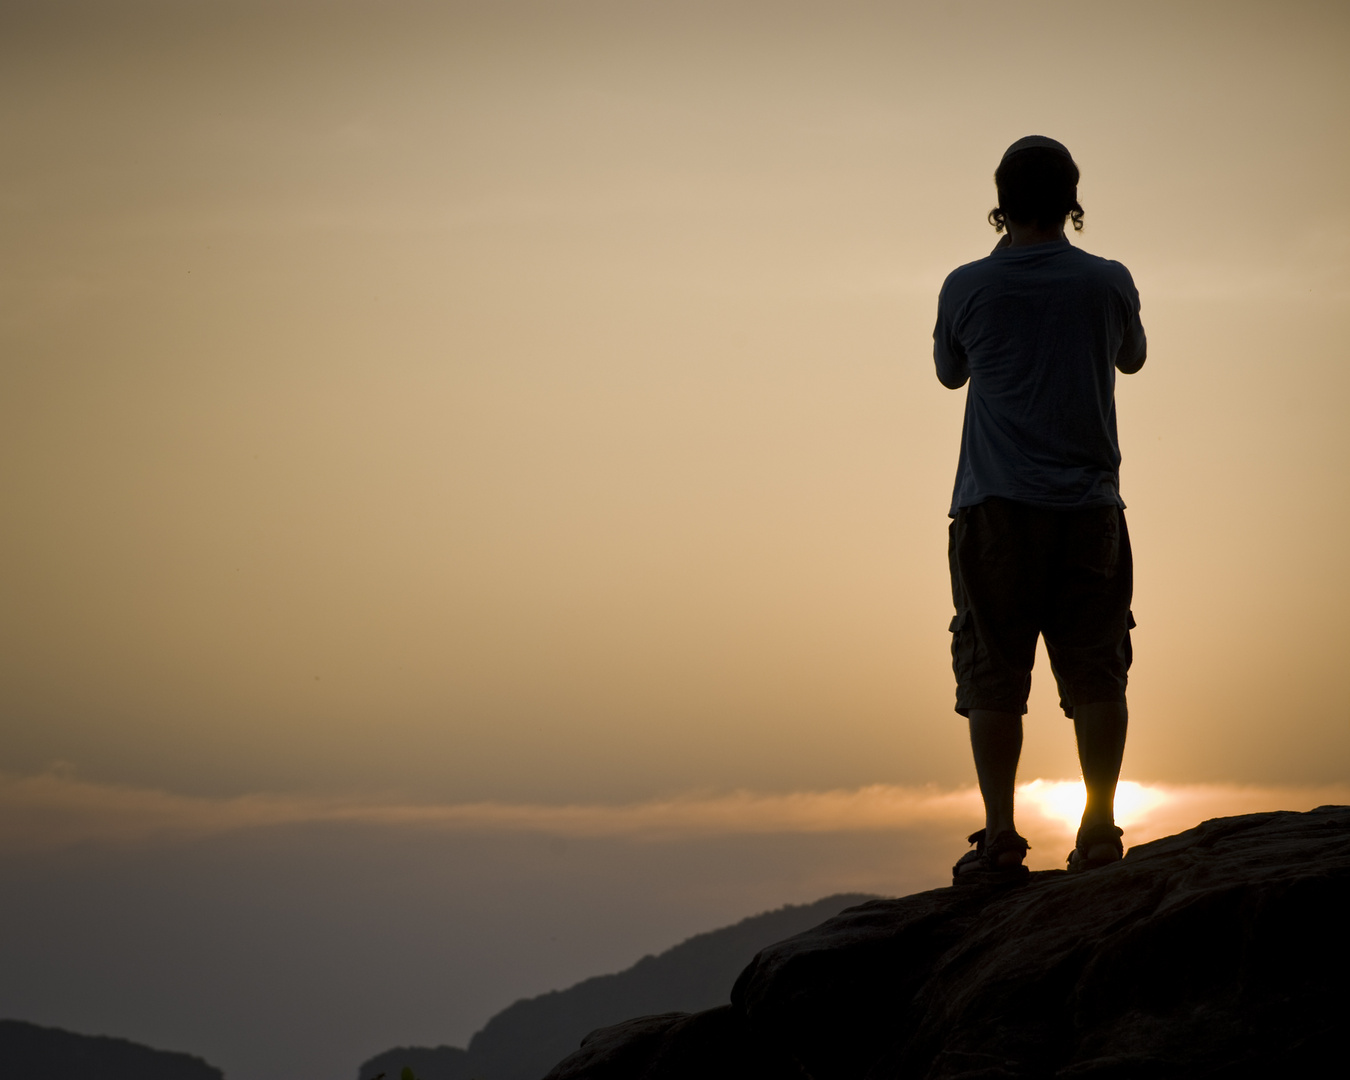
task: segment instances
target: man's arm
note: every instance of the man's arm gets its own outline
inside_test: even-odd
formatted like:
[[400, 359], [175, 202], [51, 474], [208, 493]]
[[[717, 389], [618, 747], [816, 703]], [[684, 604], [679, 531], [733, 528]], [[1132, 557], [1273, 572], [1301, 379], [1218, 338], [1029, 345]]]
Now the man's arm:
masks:
[[1133, 321], [1127, 328], [1115, 361], [1116, 368], [1123, 374], [1133, 374], [1140, 370], [1145, 363], [1147, 351], [1147, 344], [1145, 334], [1137, 312]]
[[934, 352], [938, 379], [946, 387], [950, 389], [959, 389], [968, 381], [969, 375], [968, 366], [963, 356], [959, 358], [944, 357], [940, 348], [936, 342]]
[[1123, 374], [1134, 374], [1142, 368], [1146, 359], [1147, 345], [1145, 333], [1140, 318], [1140, 304], [1138, 294], [1128, 270], [1121, 266], [1126, 286], [1124, 300], [1128, 307], [1129, 318], [1126, 325], [1122, 341], [1115, 360], [1115, 366]]
[[1123, 348], [1116, 362], [1117, 369], [1123, 374], [1130, 375], [1139, 371], [1144, 365], [1146, 358], [1146, 350], [1142, 345], [1136, 359], [1126, 361]]
[[934, 357], [938, 379], [948, 389], [957, 389], [964, 385], [970, 376], [966, 354], [952, 329], [946, 303], [946, 284], [939, 296], [937, 323], [934, 330]]

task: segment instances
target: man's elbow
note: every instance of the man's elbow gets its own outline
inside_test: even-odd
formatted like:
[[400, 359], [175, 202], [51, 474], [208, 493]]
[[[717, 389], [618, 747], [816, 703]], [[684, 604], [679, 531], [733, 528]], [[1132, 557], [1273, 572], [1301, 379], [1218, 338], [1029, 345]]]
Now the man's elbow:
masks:
[[1117, 358], [1116, 368], [1123, 374], [1130, 375], [1139, 371], [1144, 365], [1146, 358], [1146, 352], [1142, 350], [1136, 358], [1126, 359]]
[[953, 390], [961, 388], [968, 380], [968, 371], [946, 371], [938, 369], [937, 376], [941, 384], [945, 387]]

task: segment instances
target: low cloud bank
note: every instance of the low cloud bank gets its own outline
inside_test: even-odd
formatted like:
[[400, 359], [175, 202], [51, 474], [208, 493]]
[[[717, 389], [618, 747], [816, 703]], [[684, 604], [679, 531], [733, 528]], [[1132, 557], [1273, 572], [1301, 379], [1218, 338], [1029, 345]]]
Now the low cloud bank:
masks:
[[[68, 771], [56, 770], [33, 776], [0, 774], [0, 851], [27, 851], [92, 843], [111, 844], [187, 840], [241, 830], [286, 825], [336, 823], [481, 832], [506, 831], [655, 840], [718, 835], [916, 830], [939, 826], [972, 830], [982, 818], [976, 789], [871, 785], [855, 789], [766, 794], [743, 791], [721, 794], [693, 793], [675, 798], [618, 805], [596, 804], [557, 805], [491, 802], [448, 804], [405, 803], [275, 794], [213, 798], [85, 781]], [[1118, 822], [1128, 830], [1127, 842], [1138, 843], [1184, 829], [1210, 817], [1277, 809], [1304, 810], [1327, 803], [1350, 803], [1350, 786], [1280, 787], [1219, 784], [1175, 785], [1122, 781], [1118, 797]], [[1023, 833], [1060, 840], [1071, 837], [1084, 800], [1080, 781], [1037, 779], [1019, 786], [1019, 808]]]

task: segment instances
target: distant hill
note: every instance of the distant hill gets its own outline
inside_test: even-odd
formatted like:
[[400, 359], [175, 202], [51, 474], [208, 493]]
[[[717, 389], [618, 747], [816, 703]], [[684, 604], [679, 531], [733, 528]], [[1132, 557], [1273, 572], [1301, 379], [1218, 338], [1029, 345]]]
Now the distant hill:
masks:
[[120, 1038], [83, 1035], [15, 1020], [0, 1020], [0, 1077], [16, 1080], [223, 1080], [223, 1071], [190, 1054], [158, 1050]]
[[444, 1045], [436, 1047], [399, 1047], [383, 1052], [360, 1066], [360, 1077], [371, 1079], [383, 1075], [386, 1080], [400, 1080], [401, 1070], [405, 1067], [411, 1068], [418, 1080], [472, 1080], [477, 1075], [471, 1067], [468, 1052], [461, 1048]]
[[761, 949], [821, 923], [845, 909], [874, 898], [863, 894], [838, 894], [807, 905], [792, 905], [745, 919], [728, 927], [698, 935], [656, 956], [648, 955], [623, 972], [590, 978], [567, 989], [516, 1002], [495, 1016], [471, 1039], [467, 1050], [448, 1046], [433, 1048], [395, 1048], [361, 1064], [357, 1080], [372, 1080], [381, 1073], [395, 1080], [404, 1066], [410, 1066], [420, 1080], [538, 1080], [558, 1061], [574, 1051], [588, 1032], [638, 1015], [676, 1011], [697, 1012], [729, 1002], [729, 990], [740, 972]]

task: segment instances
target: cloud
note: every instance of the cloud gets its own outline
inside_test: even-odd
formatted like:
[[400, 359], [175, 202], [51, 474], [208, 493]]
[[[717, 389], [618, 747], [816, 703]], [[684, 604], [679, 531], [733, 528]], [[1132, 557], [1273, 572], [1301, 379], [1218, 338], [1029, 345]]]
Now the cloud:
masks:
[[[0, 774], [0, 852], [28, 851], [79, 844], [118, 844], [190, 840], [242, 830], [289, 825], [337, 823], [468, 832], [536, 832], [568, 837], [606, 837], [654, 840], [724, 835], [974, 829], [982, 816], [976, 789], [872, 785], [855, 789], [770, 794], [741, 791], [720, 794], [692, 793], [680, 797], [626, 804], [543, 804], [488, 802], [433, 804], [276, 794], [204, 797], [82, 780], [68, 770], [57, 769], [36, 775]], [[1122, 782], [1118, 798], [1118, 818], [1133, 844], [1187, 828], [1208, 817], [1276, 809], [1303, 810], [1330, 802], [1350, 803], [1350, 786], [1287, 788], [1223, 785], [1166, 785]], [[1080, 782], [1037, 779], [1020, 786], [1021, 829], [1056, 852], [1070, 839], [1083, 802]]]

